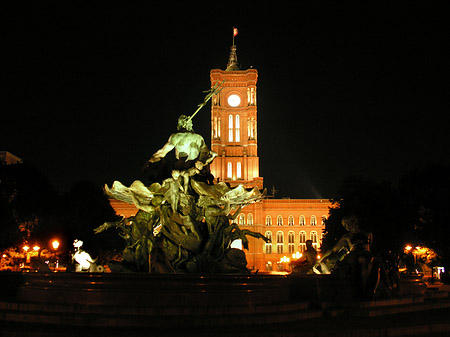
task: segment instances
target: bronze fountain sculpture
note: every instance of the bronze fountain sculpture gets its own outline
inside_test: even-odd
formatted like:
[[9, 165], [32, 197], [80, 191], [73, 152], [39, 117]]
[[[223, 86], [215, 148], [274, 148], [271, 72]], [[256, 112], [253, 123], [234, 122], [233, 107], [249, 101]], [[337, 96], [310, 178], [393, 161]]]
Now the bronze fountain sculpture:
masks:
[[234, 240], [241, 239], [244, 249], [248, 248], [248, 235], [268, 241], [262, 234], [240, 229], [234, 221], [243, 207], [251, 203], [260, 201], [266, 192], [260, 192], [256, 187], [250, 190], [245, 189], [242, 185], [232, 188], [223, 182], [213, 184], [209, 169], [209, 165], [218, 154], [208, 149], [202, 136], [193, 131], [192, 119], [213, 95], [220, 93], [221, 83], [208, 90], [205, 98], [193, 115], [189, 116], [181, 115], [178, 120], [177, 132], [172, 134], [167, 142], [160, 150], [156, 151], [144, 166], [144, 172], [165, 158], [171, 150], [175, 150], [175, 161], [170, 164], [170, 176], [159, 182], [154, 182], [147, 186], [140, 180], [136, 180], [128, 188], [116, 180], [111, 187], [105, 185], [105, 192], [111, 198], [132, 204], [139, 210], [135, 216], [103, 224], [94, 230], [97, 234], [111, 227], [117, 228], [127, 244], [123, 252], [123, 260], [135, 266], [137, 270], [147, 270], [152, 273], [247, 273], [245, 253], [241, 250], [229, 247]]

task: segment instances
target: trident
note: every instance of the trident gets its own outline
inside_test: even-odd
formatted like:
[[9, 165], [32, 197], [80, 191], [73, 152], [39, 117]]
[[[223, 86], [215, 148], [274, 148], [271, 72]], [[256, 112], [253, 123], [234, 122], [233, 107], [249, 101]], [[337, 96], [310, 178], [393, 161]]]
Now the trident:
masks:
[[197, 110], [189, 117], [187, 121], [189, 121], [193, 119], [193, 118], [203, 106], [207, 105], [206, 104], [210, 99], [213, 95], [220, 93], [220, 92], [223, 88], [222, 84], [226, 81], [224, 79], [221, 83], [217, 82], [210, 90], [204, 91], [202, 92], [207, 94], [205, 97], [203, 102], [199, 104]]

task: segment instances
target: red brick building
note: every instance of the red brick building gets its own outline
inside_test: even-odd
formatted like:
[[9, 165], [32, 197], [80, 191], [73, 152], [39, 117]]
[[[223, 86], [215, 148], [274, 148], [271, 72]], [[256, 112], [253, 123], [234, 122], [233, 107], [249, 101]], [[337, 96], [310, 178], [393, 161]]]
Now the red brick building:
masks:
[[[219, 154], [211, 165], [211, 172], [217, 181], [228, 182], [232, 187], [242, 183], [245, 187], [254, 187], [263, 188], [263, 178], [259, 176], [259, 168], [257, 122], [257, 87], [258, 73], [256, 69], [240, 70], [237, 62], [236, 47], [232, 45], [226, 70], [212, 69], [210, 73], [211, 87], [218, 83], [222, 83], [223, 89], [212, 98], [211, 111], [211, 149]], [[306, 240], [311, 239], [315, 248], [320, 248], [324, 226], [323, 220], [328, 216], [328, 211], [331, 204], [327, 199], [273, 199], [269, 198], [258, 203], [247, 206], [242, 211], [237, 221], [240, 227], [261, 233], [271, 239], [271, 243], [266, 243], [262, 240], [249, 237], [249, 249], [246, 253], [248, 266], [251, 270], [269, 271], [279, 271], [287, 269], [287, 258], [292, 259], [292, 255], [306, 249]], [[111, 204], [119, 215], [130, 216], [136, 212], [134, 206], [112, 200]]]

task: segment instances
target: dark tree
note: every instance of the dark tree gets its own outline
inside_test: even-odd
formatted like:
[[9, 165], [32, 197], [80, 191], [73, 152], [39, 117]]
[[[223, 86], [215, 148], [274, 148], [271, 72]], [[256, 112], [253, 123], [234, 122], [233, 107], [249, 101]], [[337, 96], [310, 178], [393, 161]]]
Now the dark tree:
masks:
[[359, 219], [361, 229], [373, 233], [374, 243], [373, 241], [372, 251], [377, 254], [385, 255], [390, 251], [400, 251], [402, 247], [405, 234], [401, 203], [397, 192], [390, 183], [386, 182], [379, 183], [373, 180], [357, 176], [352, 176], [343, 181], [338, 191], [337, 198], [333, 199], [334, 208], [330, 209], [330, 216], [325, 222], [325, 233], [323, 243], [323, 250], [327, 250], [333, 246], [346, 231], [340, 223], [345, 216], [354, 215]]
[[0, 164], [0, 248], [5, 248], [19, 244], [28, 239], [34, 234], [39, 226], [50, 218], [57, 198], [57, 195], [45, 176], [34, 167], [28, 164], [22, 163], [12, 165]]
[[123, 245], [122, 240], [115, 235], [107, 233], [104, 235], [94, 235], [93, 229], [108, 221], [113, 221], [117, 219], [115, 213], [102, 189], [93, 183], [85, 181], [81, 181], [74, 184], [68, 193], [62, 196], [59, 202], [59, 211], [58, 218], [60, 222], [60, 231], [65, 240], [68, 249], [70, 249], [73, 242], [76, 239], [82, 240], [84, 244], [83, 248], [94, 255], [98, 254], [99, 250], [104, 249], [111, 249], [115, 247], [120, 247]]
[[434, 249], [442, 258], [441, 262], [446, 268], [450, 267], [450, 167], [446, 166], [432, 166], [414, 170], [403, 176], [400, 180], [399, 189], [404, 205], [406, 221], [409, 225], [409, 232], [408, 239], [412, 244], [419, 245], [423, 245]]

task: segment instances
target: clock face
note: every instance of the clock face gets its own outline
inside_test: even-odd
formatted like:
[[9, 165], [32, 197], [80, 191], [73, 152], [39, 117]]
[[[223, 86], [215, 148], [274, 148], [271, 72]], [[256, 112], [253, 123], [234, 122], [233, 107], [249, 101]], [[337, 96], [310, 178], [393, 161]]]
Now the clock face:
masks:
[[236, 107], [240, 104], [240, 100], [241, 101], [239, 96], [235, 94], [231, 94], [233, 95], [228, 96], [227, 103], [232, 107]]

